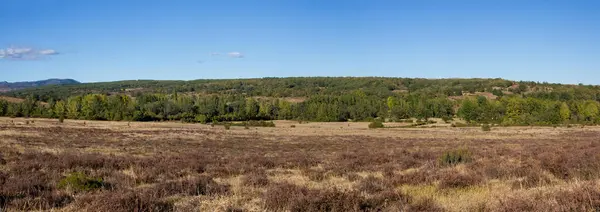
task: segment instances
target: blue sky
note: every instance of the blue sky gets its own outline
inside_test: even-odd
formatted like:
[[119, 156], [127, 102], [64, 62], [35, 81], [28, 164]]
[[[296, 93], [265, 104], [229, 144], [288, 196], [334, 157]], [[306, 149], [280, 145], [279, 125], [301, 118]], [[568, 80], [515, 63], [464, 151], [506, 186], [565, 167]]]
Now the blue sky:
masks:
[[372, 76], [446, 78], [497, 77], [511, 79], [571, 83], [600, 84], [600, 1], [554, 0], [397, 0], [393, 1], [373, 0], [356, 1], [348, 0], [264, 0], [188, 1], [116, 0], [94, 1], [68, 0], [0, 0], [0, 81], [19, 81], [52, 78], [71, 78], [86, 82], [110, 81], [132, 79], [175, 79], [281, 77], [290, 76]]

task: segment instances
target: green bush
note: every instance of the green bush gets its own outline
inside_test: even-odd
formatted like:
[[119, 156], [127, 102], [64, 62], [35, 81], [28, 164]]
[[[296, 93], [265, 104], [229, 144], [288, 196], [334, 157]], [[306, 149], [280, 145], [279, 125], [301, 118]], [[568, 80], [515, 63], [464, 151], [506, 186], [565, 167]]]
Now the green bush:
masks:
[[447, 116], [442, 116], [442, 120], [446, 123], [451, 123], [449, 122], [453, 120], [452, 117], [448, 116]]
[[89, 191], [101, 188], [105, 186], [104, 181], [100, 178], [92, 178], [88, 176], [81, 172], [75, 172], [70, 174], [61, 180], [58, 184], [58, 188], [63, 189], [70, 189], [77, 192], [84, 191]]
[[272, 121], [258, 121], [250, 120], [252, 121], [240, 122], [214, 122], [213, 125], [227, 125], [231, 126], [250, 127], [275, 127], [275, 123]]
[[229, 130], [231, 126], [231, 124], [227, 123], [223, 125], [226, 130]]
[[248, 120], [247, 125], [251, 126], [264, 127], [275, 127], [275, 125], [273, 121], [249, 121]]
[[200, 114], [198, 116], [197, 114], [194, 118], [195, 122], [204, 123], [206, 123], [208, 121], [208, 117], [206, 115]]
[[472, 155], [470, 151], [466, 149], [456, 149], [458, 150], [454, 150], [446, 152], [440, 157], [439, 161], [441, 165], [457, 165], [457, 164], [470, 162], [472, 159]]
[[372, 129], [375, 128], [383, 128], [384, 126], [382, 122], [380, 121], [374, 121], [372, 122], [367, 126]]
[[470, 125], [458, 122], [456, 123], [451, 124], [452, 127], [467, 127]]
[[482, 130], [483, 131], [491, 131], [491, 126], [488, 124], [484, 124], [481, 126]]

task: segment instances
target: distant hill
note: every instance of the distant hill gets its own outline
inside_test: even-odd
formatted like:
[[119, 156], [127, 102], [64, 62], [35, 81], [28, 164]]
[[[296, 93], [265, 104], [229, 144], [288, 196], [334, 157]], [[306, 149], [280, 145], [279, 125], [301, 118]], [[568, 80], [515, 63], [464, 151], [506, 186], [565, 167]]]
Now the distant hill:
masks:
[[72, 79], [48, 79], [46, 80], [35, 81], [15, 82], [0, 82], [0, 92], [5, 92], [22, 89], [28, 88], [32, 88], [41, 86], [52, 85], [58, 85], [75, 84], [79, 84], [81, 83], [77, 81]]

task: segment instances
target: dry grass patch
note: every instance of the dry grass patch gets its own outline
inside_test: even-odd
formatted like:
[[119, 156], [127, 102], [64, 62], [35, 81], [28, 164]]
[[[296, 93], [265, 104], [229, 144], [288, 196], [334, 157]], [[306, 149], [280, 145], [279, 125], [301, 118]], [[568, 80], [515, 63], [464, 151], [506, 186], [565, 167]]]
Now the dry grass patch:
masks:
[[[230, 131], [199, 124], [102, 122], [73, 120], [60, 124], [55, 120], [35, 119], [35, 124], [15, 125], [0, 117], [0, 207], [9, 211], [39, 210], [50, 211], [171, 211], [270, 211], [274, 210], [325, 211], [335, 209], [349, 211], [379, 210], [384, 211], [511, 211], [543, 210], [578, 211], [593, 210], [597, 205], [600, 188], [594, 183], [600, 180], [600, 127], [577, 128], [497, 127], [491, 132], [483, 132], [478, 128], [444, 128], [367, 130], [366, 123], [293, 123], [297, 128], [289, 128], [289, 124], [275, 124], [282, 127], [245, 130], [232, 127]], [[97, 189], [77, 191], [75, 196], [67, 189], [57, 185], [70, 173], [83, 173], [89, 179], [101, 179], [105, 186]], [[440, 157], [460, 147], [468, 147], [470, 160], [453, 160], [449, 163], [440, 163]], [[16, 123], [26, 119], [14, 119]]]

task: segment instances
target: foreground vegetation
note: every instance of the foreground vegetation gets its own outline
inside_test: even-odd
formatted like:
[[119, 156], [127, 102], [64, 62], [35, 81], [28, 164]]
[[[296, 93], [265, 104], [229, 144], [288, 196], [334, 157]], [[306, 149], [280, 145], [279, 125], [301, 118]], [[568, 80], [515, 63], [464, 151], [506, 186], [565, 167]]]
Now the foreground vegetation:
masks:
[[166, 81], [130, 81], [40, 87], [15, 91], [5, 94], [24, 99], [17, 102], [0, 99], [0, 116], [58, 118], [94, 120], [160, 121], [173, 120], [204, 123], [211, 122], [265, 120], [291, 120], [328, 122], [335, 121], [370, 121], [378, 118], [384, 121], [399, 121], [411, 118], [424, 122], [431, 118], [441, 118], [447, 121], [458, 117], [471, 123], [484, 123], [508, 125], [545, 125], [578, 124], [594, 125], [600, 123], [600, 88], [596, 86], [582, 86], [527, 82], [514, 82], [498, 79], [449, 79], [437, 80], [393, 78], [268, 78], [263, 79], [229, 80]]
[[276, 122], [276, 128], [231, 126], [230, 130], [212, 126], [169, 123], [137, 123], [80, 121], [66, 120], [63, 124], [55, 120], [31, 119], [0, 119], [0, 209], [11, 211], [50, 210], [65, 211], [386, 211], [588, 211], [600, 208], [600, 141], [600, 127], [564, 128], [516, 127], [483, 131], [478, 128], [401, 128], [369, 129], [366, 123], [320, 123]]

